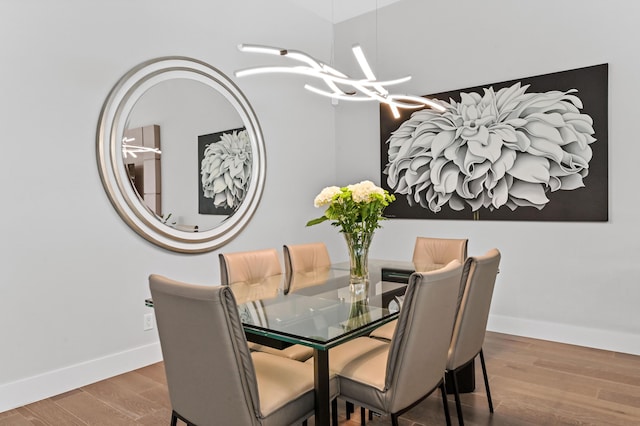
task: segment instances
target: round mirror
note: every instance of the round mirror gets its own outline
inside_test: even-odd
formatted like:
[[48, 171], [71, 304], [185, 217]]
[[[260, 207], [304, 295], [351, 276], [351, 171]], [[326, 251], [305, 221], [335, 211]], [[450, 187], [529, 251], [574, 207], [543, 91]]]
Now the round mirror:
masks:
[[257, 208], [263, 189], [266, 172], [264, 141], [256, 115], [240, 89], [220, 71], [203, 62], [184, 57], [167, 57], [147, 61], [134, 68], [122, 77], [110, 93], [101, 111], [97, 136], [97, 160], [102, 181], [109, 198], [119, 214], [132, 229], [148, 240], [162, 247], [179, 252], [205, 252], [225, 244], [242, 230]]

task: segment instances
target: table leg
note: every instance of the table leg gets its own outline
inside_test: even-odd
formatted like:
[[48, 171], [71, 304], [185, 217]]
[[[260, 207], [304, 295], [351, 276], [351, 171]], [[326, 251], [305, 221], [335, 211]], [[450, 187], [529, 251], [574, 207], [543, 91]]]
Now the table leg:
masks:
[[314, 349], [314, 373], [315, 395], [315, 424], [318, 426], [330, 426], [330, 400], [329, 377], [329, 371], [328, 350], [324, 350]]

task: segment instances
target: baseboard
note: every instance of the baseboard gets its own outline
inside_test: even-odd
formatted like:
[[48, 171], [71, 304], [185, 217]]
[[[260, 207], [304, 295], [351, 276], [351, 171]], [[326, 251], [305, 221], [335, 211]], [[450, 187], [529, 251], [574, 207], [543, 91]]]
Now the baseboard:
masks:
[[158, 362], [162, 360], [162, 356], [159, 342], [136, 348], [45, 373], [13, 382], [0, 385], [0, 412], [12, 409], [53, 396], [96, 382]]
[[549, 322], [532, 320], [498, 315], [490, 315], [487, 329], [491, 331], [564, 343], [636, 355], [640, 355], [640, 335], [609, 330], [589, 328]]

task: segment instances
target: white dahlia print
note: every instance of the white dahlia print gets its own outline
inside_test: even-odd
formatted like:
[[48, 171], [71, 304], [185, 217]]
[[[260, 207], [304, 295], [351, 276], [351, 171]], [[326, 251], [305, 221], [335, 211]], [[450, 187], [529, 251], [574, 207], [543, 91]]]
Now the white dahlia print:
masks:
[[223, 133], [219, 141], [211, 143], [206, 146], [201, 164], [201, 182], [205, 198], [211, 198], [216, 207], [237, 208], [244, 198], [251, 176], [252, 155], [249, 136], [246, 130]]
[[415, 112], [388, 138], [388, 162], [384, 170], [387, 177], [387, 183], [395, 194], [405, 194], [409, 203], [437, 212], [447, 203], [452, 210], [461, 211], [468, 205], [474, 212], [483, 207], [493, 210], [506, 205], [513, 211], [520, 206], [531, 206], [541, 210], [548, 203], [547, 192], [576, 189], [584, 186], [583, 178], [587, 176], [592, 153], [589, 145], [595, 141], [592, 117], [579, 112], [583, 107], [581, 100], [572, 94], [578, 90], [525, 93], [529, 86], [518, 83], [494, 93], [493, 87], [484, 90], [484, 97], [477, 93], [461, 93], [461, 102], [441, 102], [447, 109], [442, 114], [426, 109]]

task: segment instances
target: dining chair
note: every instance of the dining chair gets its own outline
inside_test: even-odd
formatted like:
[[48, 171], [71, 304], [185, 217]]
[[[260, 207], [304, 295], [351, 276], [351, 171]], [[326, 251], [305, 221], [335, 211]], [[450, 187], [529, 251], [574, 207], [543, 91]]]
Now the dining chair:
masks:
[[360, 337], [331, 349], [329, 354], [330, 368], [339, 377], [340, 397], [373, 411], [390, 415], [393, 426], [398, 426], [398, 416], [415, 406], [439, 387], [447, 426], [451, 424], [444, 382], [447, 354], [452, 334], [462, 270], [462, 265], [457, 259], [440, 269], [432, 272], [414, 273], [410, 277], [402, 310], [399, 315], [397, 332], [389, 342], [367, 337]]
[[446, 369], [452, 379], [456, 405], [457, 414], [460, 426], [464, 425], [457, 375], [458, 371], [466, 367], [475, 360], [478, 354], [480, 358], [490, 413], [494, 413], [483, 351], [483, 345], [493, 292], [501, 258], [501, 253], [495, 247], [482, 256], [470, 257], [467, 261], [469, 267], [468, 276], [458, 311], [450, 344]]
[[229, 253], [219, 253], [221, 284], [228, 285], [232, 283], [243, 282], [251, 284], [258, 284], [266, 278], [277, 276], [282, 278], [282, 269], [278, 253], [275, 249], [262, 249], [257, 250]]
[[[286, 278], [283, 274], [277, 249], [262, 249], [258, 250], [219, 254], [221, 283], [227, 285], [247, 284], [252, 287], [260, 285], [264, 288], [283, 287], [282, 281]], [[283, 349], [279, 349], [260, 344], [249, 342], [249, 350], [264, 352], [300, 361], [304, 361], [313, 357], [313, 348], [301, 345], [292, 345]]]
[[[427, 266], [440, 265], [445, 265], [454, 260], [464, 263], [467, 257], [467, 253], [468, 239], [453, 239], [443, 238], [417, 237], [414, 248], [412, 259], [416, 271], [420, 271]], [[379, 328], [375, 329], [371, 334], [372, 337], [388, 340], [391, 340], [396, 329], [397, 321], [392, 321]]]
[[467, 257], [467, 253], [468, 239], [433, 238], [429, 237], [417, 237], [414, 248], [412, 260], [417, 271], [421, 270], [420, 266], [427, 265], [435, 265], [440, 264], [445, 265], [452, 260], [457, 259], [463, 264]]
[[285, 294], [291, 291], [325, 282], [331, 265], [331, 260], [325, 244], [320, 241], [315, 243], [311, 243], [292, 245], [283, 245], [283, 253], [286, 277], [285, 286]]
[[[246, 342], [235, 299], [231, 289], [225, 286], [199, 286], [176, 281], [159, 275], [151, 275], [149, 279], [166, 373], [170, 400], [172, 408], [171, 425], [176, 425], [179, 418], [190, 426], [232, 424], [278, 426], [306, 421], [314, 412], [314, 379], [313, 368], [307, 364], [260, 352], [250, 352]], [[337, 380], [333, 381], [332, 392], [337, 394]]]

